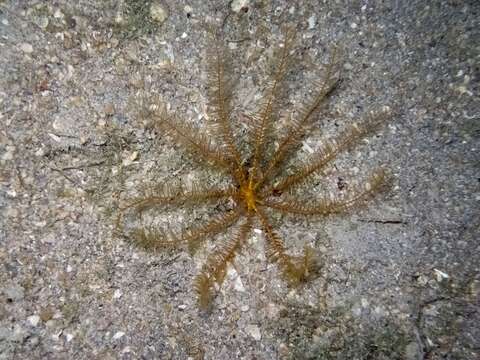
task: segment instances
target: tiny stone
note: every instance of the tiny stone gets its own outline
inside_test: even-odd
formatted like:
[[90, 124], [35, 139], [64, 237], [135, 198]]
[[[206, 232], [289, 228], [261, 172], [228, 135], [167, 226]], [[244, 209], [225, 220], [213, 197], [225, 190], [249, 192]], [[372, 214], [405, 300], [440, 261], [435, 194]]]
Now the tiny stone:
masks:
[[116, 24], [121, 25], [125, 23], [125, 17], [124, 19], [123, 15], [121, 11], [118, 11], [115, 15], [114, 21]]
[[249, 309], [249, 305], [244, 305], [241, 307], [241, 311], [243, 312], [247, 312]]
[[42, 309], [40, 313], [40, 317], [43, 322], [46, 322], [52, 319], [54, 314], [54, 312], [52, 308], [51, 307], [47, 307], [43, 309]]
[[14, 158], [14, 148], [12, 147], [6, 146], [7, 150], [2, 156], [2, 160], [6, 161], [11, 160]]
[[155, 2], [151, 4], [150, 9], [150, 17], [155, 21], [159, 23], [162, 23], [167, 19], [168, 15], [165, 9], [158, 3]]
[[173, 337], [167, 337], [168, 342], [170, 346], [174, 349], [177, 347], [177, 343], [175, 338]]
[[353, 29], [355, 29], [359, 26], [355, 23], [353, 23], [349, 26]]
[[107, 115], [111, 116], [114, 115], [115, 111], [114, 105], [112, 103], [108, 103], [110, 104], [105, 105], [104, 109], [104, 113]]
[[27, 43], [23, 43], [20, 45], [20, 49], [25, 53], [30, 54], [33, 52], [33, 46], [31, 44]]
[[417, 279], [417, 283], [420, 285], [425, 286], [428, 282], [428, 278], [426, 276], [422, 275], [420, 275]]
[[69, 342], [74, 338], [74, 337], [75, 336], [69, 333], [67, 333], [66, 335], [65, 333], [66, 341]]
[[241, 279], [239, 275], [235, 280], [234, 285], [235, 290], [239, 291], [240, 292], [245, 292], [245, 288]]
[[138, 153], [137, 151], [133, 151], [133, 152], [125, 154], [124, 158], [122, 162], [122, 163], [124, 166], [128, 166], [132, 164], [137, 158], [138, 157]]
[[41, 29], [42, 28], [44, 31], [47, 28], [49, 23], [49, 19], [46, 17], [41, 17], [37, 22]]
[[14, 286], [8, 288], [4, 290], [4, 294], [6, 295], [7, 299], [9, 299], [13, 301], [18, 301], [23, 299], [24, 297], [24, 288], [18, 285], [14, 285]]
[[116, 289], [114, 292], [113, 297], [113, 299], [119, 299], [122, 295], [122, 293], [120, 289]]
[[278, 317], [280, 312], [280, 308], [275, 304], [273, 303], [269, 303], [266, 308], [266, 314], [269, 319], [274, 319]]
[[113, 340], [117, 340], [121, 338], [125, 335], [125, 333], [121, 331], [119, 331], [115, 333], [112, 338]]
[[55, 341], [59, 341], [60, 339], [60, 337], [62, 333], [62, 331], [59, 331], [59, 332], [52, 334], [51, 338]]
[[54, 14], [54, 18], [63, 18], [64, 16], [64, 15], [60, 9], [57, 9]]
[[361, 308], [358, 304], [356, 305], [352, 308], [352, 314], [356, 317], [357, 317], [361, 316], [362, 312], [362, 309]]
[[279, 354], [283, 357], [287, 357], [289, 353], [289, 349], [287, 345], [288, 344], [282, 343], [279, 346]]
[[42, 238], [40, 240], [41, 243], [46, 244], [50, 244], [55, 243], [56, 239], [55, 235], [51, 233], [49, 234], [48, 234]]
[[41, 319], [40, 316], [36, 315], [32, 315], [27, 318], [28, 322], [33, 326], [37, 326], [39, 323]]
[[437, 282], [441, 282], [442, 280], [450, 278], [449, 277], [449, 275], [437, 269], [434, 269], [434, 270], [436, 277]]
[[316, 345], [320, 344], [322, 341], [323, 340], [322, 337], [316, 336], [318, 335], [313, 335], [312, 338], [312, 342]]
[[19, 325], [15, 325], [14, 327], [13, 334], [11, 337], [11, 339], [17, 342], [22, 342], [27, 336], [27, 332], [20, 326]]
[[239, 13], [242, 9], [247, 8], [249, 4], [249, 0], [233, 0], [231, 4], [231, 7], [232, 11]]
[[41, 157], [45, 155], [45, 149], [43, 147], [39, 148], [35, 153], [35, 156]]
[[178, 306], [178, 309], [181, 310], [185, 310], [187, 307], [187, 305], [183, 304], [182, 304]]
[[308, 18], [308, 27], [310, 30], [315, 28], [316, 20], [315, 14], [314, 16], [313, 14], [312, 16]]
[[231, 279], [235, 279], [238, 275], [238, 274], [234, 267], [233, 266], [229, 266], [227, 269], [227, 276]]
[[11, 333], [10, 329], [6, 327], [0, 327], [0, 340], [5, 340], [9, 338]]
[[30, 339], [30, 344], [33, 348], [34, 347], [38, 345], [40, 341], [38, 337], [34, 337]]
[[259, 329], [257, 325], [248, 325], [246, 328], [247, 333], [254, 339], [258, 341], [261, 339], [261, 334]]

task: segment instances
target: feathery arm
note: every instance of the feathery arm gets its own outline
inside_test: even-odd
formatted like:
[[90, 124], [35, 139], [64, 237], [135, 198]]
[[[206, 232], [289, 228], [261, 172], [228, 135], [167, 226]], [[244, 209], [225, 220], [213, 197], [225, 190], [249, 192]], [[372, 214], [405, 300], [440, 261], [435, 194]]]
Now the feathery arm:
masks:
[[267, 165], [261, 180], [258, 182], [257, 187], [259, 187], [277, 171], [281, 164], [285, 159], [292, 148], [296, 146], [303, 136], [307, 126], [312, 116], [320, 107], [324, 102], [328, 95], [332, 93], [339, 81], [334, 80], [334, 73], [336, 53], [336, 49], [335, 49], [327, 66], [324, 79], [320, 84], [315, 84], [318, 89], [313, 96], [300, 110], [300, 117], [295, 120], [288, 133], [283, 139]]
[[266, 235], [266, 256], [269, 261], [277, 263], [285, 279], [292, 285], [296, 285], [307, 280], [317, 269], [317, 262], [312, 249], [309, 247], [305, 247], [303, 256], [298, 257], [287, 254], [283, 241], [273, 229], [264, 211], [260, 207], [256, 209]]
[[239, 251], [245, 242], [251, 229], [252, 224], [252, 220], [251, 216], [248, 216], [244, 223], [240, 227], [236, 235], [219, 247], [208, 257], [207, 261], [199, 275], [198, 274], [194, 282], [194, 287], [197, 293], [200, 307], [204, 309], [211, 303], [213, 282], [220, 284], [223, 282], [228, 264], [232, 262]]
[[299, 202], [291, 199], [283, 201], [264, 200], [263, 204], [268, 207], [287, 213], [303, 215], [315, 215], [324, 216], [345, 211], [353, 206], [377, 193], [386, 183], [386, 173], [381, 169], [368, 176], [370, 177], [362, 186], [355, 189], [346, 196], [341, 198], [334, 197], [318, 199], [315, 203], [310, 205], [303, 202]]
[[[209, 104], [212, 111], [211, 117], [215, 128], [223, 143], [226, 145], [229, 157], [235, 161], [237, 169], [241, 167], [242, 163], [241, 157], [235, 144], [230, 122], [231, 112], [232, 85], [228, 78], [228, 64], [227, 60], [228, 54], [224, 46], [222, 46], [216, 38], [217, 35], [213, 35], [214, 38], [207, 54], [208, 61], [207, 72], [209, 83], [208, 95], [209, 99]], [[239, 176], [235, 172], [234, 176]]]
[[205, 224], [200, 225], [193, 228], [184, 230], [179, 235], [168, 229], [159, 229], [155, 227], [146, 227], [134, 228], [127, 236], [131, 237], [136, 244], [142, 248], [152, 250], [176, 249], [187, 246], [191, 253], [194, 253], [205, 239], [209, 236], [213, 236], [224, 231], [238, 220], [241, 214], [240, 207], [234, 210], [215, 217]]
[[351, 148], [366, 136], [378, 129], [380, 125], [384, 124], [389, 112], [387, 110], [378, 112], [370, 112], [365, 120], [361, 121], [360, 125], [353, 124], [335, 140], [326, 144], [321, 150], [314, 155], [312, 159], [303, 166], [295, 170], [293, 174], [281, 180], [277, 185], [271, 186], [265, 191], [266, 194], [271, 193], [281, 193], [301, 183], [311, 175], [320, 170], [330, 162], [340, 153]]
[[283, 47], [280, 52], [272, 82], [262, 101], [262, 104], [259, 113], [253, 116], [254, 124], [254, 139], [252, 139], [255, 145], [253, 160], [252, 174], [251, 178], [256, 179], [259, 168], [264, 156], [262, 155], [265, 145], [268, 130], [271, 128], [273, 118], [274, 108], [278, 99], [279, 93], [281, 90], [281, 83], [284, 78], [289, 66], [291, 58], [290, 52], [295, 39], [295, 30], [287, 28], [285, 33], [285, 37]]
[[156, 189], [152, 191], [147, 195], [136, 199], [120, 209], [122, 213], [128, 210], [133, 210], [137, 213], [141, 213], [160, 206], [177, 205], [197, 205], [216, 200], [227, 199], [235, 194], [235, 188], [231, 187], [223, 189], [219, 188], [206, 188], [196, 184], [194, 184], [190, 190], [186, 190], [181, 186], [164, 186], [160, 189]]

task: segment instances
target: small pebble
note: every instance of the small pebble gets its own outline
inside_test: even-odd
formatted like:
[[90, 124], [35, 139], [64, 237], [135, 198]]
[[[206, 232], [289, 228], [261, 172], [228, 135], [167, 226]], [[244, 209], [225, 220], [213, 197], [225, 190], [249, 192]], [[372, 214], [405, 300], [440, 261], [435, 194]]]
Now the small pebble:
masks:
[[239, 291], [240, 292], [245, 292], [245, 288], [241, 279], [239, 275], [238, 277], [235, 278], [234, 286], [235, 290]]
[[155, 21], [159, 23], [162, 23], [167, 19], [168, 15], [165, 9], [158, 3], [155, 2], [151, 4], [150, 9], [150, 17]]
[[119, 331], [115, 333], [112, 338], [113, 340], [117, 340], [121, 338], [125, 335], [125, 333], [121, 331]]
[[15, 285], [10, 287], [3, 290], [3, 291], [6, 296], [6, 298], [12, 301], [18, 301], [23, 299], [24, 297], [24, 288], [18, 285]]
[[436, 279], [439, 283], [440, 282], [445, 279], [448, 279], [450, 276], [446, 273], [440, 270], [436, 269], [434, 269], [435, 275], [436, 275]]
[[231, 7], [232, 11], [239, 13], [242, 9], [248, 8], [249, 2], [249, 0], [233, 0], [231, 4]]
[[64, 15], [60, 9], [57, 9], [54, 14], [54, 18], [63, 18], [64, 16]]
[[241, 307], [241, 311], [243, 312], [247, 312], [249, 309], [249, 305], [244, 305]]
[[60, 339], [60, 337], [62, 333], [61, 331], [56, 333], [55, 333], [51, 335], [52, 340], [57, 341], [61, 340]]
[[39, 315], [31, 315], [33, 316], [29, 316], [27, 319], [30, 324], [35, 327], [38, 325], [41, 319]]
[[137, 158], [138, 156], [138, 152], [136, 151], [132, 151], [134, 152], [124, 154], [124, 157], [122, 161], [123, 166], [128, 166], [132, 164]]
[[42, 28], [44, 30], [48, 27], [49, 23], [49, 19], [46, 17], [40, 17], [42, 18], [38, 19], [37, 23], [41, 29]]
[[31, 44], [27, 43], [23, 43], [20, 45], [20, 49], [25, 53], [30, 54], [33, 52], [33, 46]]
[[363, 298], [361, 300], [361, 304], [363, 308], [365, 308], [369, 306], [369, 301], [367, 299]]
[[109, 103], [105, 105], [104, 109], [104, 113], [109, 116], [110, 116], [114, 115], [115, 111], [115, 108], [113, 104], [111, 103]]
[[44, 308], [43, 308], [40, 313], [40, 317], [43, 322], [46, 322], [52, 319], [54, 314], [54, 310], [52, 307], [48, 306]]
[[261, 334], [259, 329], [257, 325], [248, 325], [246, 328], [246, 332], [254, 339], [258, 341], [261, 339]]
[[120, 289], [116, 289], [114, 292], [113, 297], [113, 299], [119, 299], [122, 295], [122, 293]]
[[187, 5], [184, 8], [184, 13], [188, 14], [192, 14], [193, 10], [193, 8], [191, 6]]
[[266, 308], [266, 314], [269, 319], [274, 319], [278, 317], [280, 312], [280, 308], [275, 304], [273, 303], [269, 303]]

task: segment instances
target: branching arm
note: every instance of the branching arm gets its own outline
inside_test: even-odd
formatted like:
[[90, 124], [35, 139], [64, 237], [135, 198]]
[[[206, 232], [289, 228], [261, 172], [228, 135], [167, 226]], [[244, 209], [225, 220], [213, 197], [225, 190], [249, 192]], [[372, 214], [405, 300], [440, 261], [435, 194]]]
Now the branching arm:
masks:
[[290, 52], [295, 38], [295, 33], [293, 29], [287, 29], [285, 35], [284, 43], [279, 55], [274, 76], [270, 86], [262, 101], [262, 104], [259, 113], [253, 117], [254, 123], [254, 137], [253, 142], [255, 146], [254, 149], [253, 165], [252, 170], [252, 179], [256, 179], [261, 164], [263, 159], [263, 153], [266, 142], [267, 133], [271, 128], [274, 113], [274, 109], [281, 90], [281, 83], [287, 72], [291, 58]]
[[120, 209], [123, 214], [125, 211], [132, 210], [137, 213], [142, 213], [156, 207], [178, 205], [200, 205], [207, 202], [220, 200], [229, 198], [235, 194], [235, 188], [231, 187], [223, 189], [219, 188], [206, 188], [194, 183], [191, 188], [192, 189], [186, 190], [181, 186], [163, 186], [150, 191], [148, 195], [144, 196], [132, 201], [128, 204]]
[[266, 215], [262, 209], [258, 207], [257, 212], [266, 235], [266, 256], [269, 261], [277, 263], [283, 275], [288, 282], [293, 285], [297, 285], [302, 282], [306, 281], [317, 268], [317, 262], [312, 249], [308, 247], [305, 247], [304, 255], [300, 257], [297, 257], [287, 254], [283, 241], [273, 229]]
[[176, 249], [187, 246], [191, 253], [195, 252], [204, 240], [209, 236], [213, 236], [224, 231], [238, 220], [241, 214], [240, 207], [234, 210], [223, 214], [212, 219], [208, 222], [191, 229], [183, 230], [179, 235], [167, 229], [160, 229], [153, 227], [143, 227], [133, 229], [127, 236], [131, 237], [137, 245], [143, 248], [153, 250]]
[[372, 174], [364, 185], [349, 192], [349, 194], [343, 197], [332, 197], [320, 199], [313, 204], [307, 204], [293, 200], [279, 201], [265, 200], [263, 205], [287, 213], [289, 213], [309, 216], [310, 215], [326, 216], [331, 214], [343, 212], [354, 206], [359, 204], [361, 201], [373, 196], [386, 184], [386, 174], [382, 169]]
[[215, 126], [217, 134], [221, 137], [222, 143], [226, 145], [229, 157], [233, 159], [237, 168], [241, 168], [242, 160], [235, 143], [233, 133], [230, 122], [231, 114], [232, 81], [228, 79], [228, 54], [224, 46], [221, 45], [214, 34], [214, 38], [207, 54], [208, 61], [207, 72], [209, 83], [208, 95], [210, 108], [212, 109], [211, 117]]
[[235, 235], [229, 240], [220, 246], [208, 257], [207, 261], [199, 275], [198, 274], [194, 282], [194, 287], [197, 293], [200, 307], [204, 309], [207, 308], [211, 301], [212, 297], [212, 291], [213, 283], [216, 282], [220, 285], [224, 279], [228, 264], [232, 262], [245, 242], [250, 232], [252, 224], [252, 220], [251, 216], [248, 216]]
[[265, 192], [266, 194], [273, 193], [281, 193], [300, 184], [311, 175], [320, 170], [333, 160], [340, 153], [351, 148], [362, 139], [376, 130], [384, 123], [390, 112], [386, 111], [374, 112], [369, 113], [366, 119], [361, 122], [360, 125], [354, 124], [335, 140], [326, 144], [321, 150], [314, 155], [312, 159], [303, 166], [295, 170], [293, 174], [281, 180], [277, 185], [271, 186]]
[[199, 155], [207, 161], [223, 169], [231, 171], [231, 163], [228, 157], [216, 146], [209, 140], [207, 136], [200, 131], [197, 127], [179, 121], [164, 111], [161, 113], [155, 116], [156, 121], [155, 123], [158, 128], [162, 128], [166, 131], [179, 142], [185, 146], [193, 155]]
[[315, 84], [318, 89], [310, 100], [305, 103], [299, 111], [300, 117], [294, 121], [287, 134], [283, 139], [267, 165], [262, 177], [258, 183], [257, 187], [261, 187], [266, 180], [273, 177], [274, 174], [286, 158], [291, 149], [297, 145], [303, 136], [312, 116], [320, 107], [328, 96], [335, 88], [338, 82], [334, 79], [336, 60], [336, 49], [335, 49], [327, 66], [324, 79], [321, 83]]

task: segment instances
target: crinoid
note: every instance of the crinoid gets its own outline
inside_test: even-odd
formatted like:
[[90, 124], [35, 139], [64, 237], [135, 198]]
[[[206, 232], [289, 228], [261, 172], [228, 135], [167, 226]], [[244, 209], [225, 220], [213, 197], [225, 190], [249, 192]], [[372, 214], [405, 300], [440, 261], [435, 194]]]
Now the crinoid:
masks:
[[[233, 129], [232, 82], [229, 75], [229, 55], [221, 41], [214, 40], [208, 52], [209, 106], [208, 118], [212, 123], [210, 138], [198, 128], [180, 120], [178, 115], [165, 110], [160, 101], [153, 99], [150, 104], [146, 104], [144, 114], [154, 125], [156, 130], [165, 133], [208, 164], [217, 168], [228, 180], [231, 185], [220, 188], [198, 184], [188, 188], [184, 186], [151, 186], [147, 194], [130, 200], [121, 209], [117, 226], [125, 236], [147, 249], [179, 248], [186, 247], [193, 253], [207, 238], [211, 239], [230, 228], [236, 226], [236, 233], [217, 244], [194, 281], [200, 306], [206, 308], [211, 302], [215, 281], [219, 286], [223, 282], [228, 264], [234, 261], [236, 254], [243, 248], [256, 221], [262, 227], [265, 237], [265, 249], [267, 260], [276, 263], [281, 273], [290, 284], [295, 285], [307, 280], [318, 268], [315, 254], [312, 248], [306, 246], [303, 255], [297, 256], [290, 254], [271, 221], [271, 212], [320, 217], [343, 212], [372, 196], [387, 182], [384, 170], [376, 170], [359, 186], [351, 187], [340, 196], [328, 194], [315, 200], [307, 200], [296, 197], [292, 191], [331, 163], [340, 152], [350, 149], [363, 138], [378, 128], [388, 116], [388, 111], [369, 111], [358, 124], [352, 124], [333, 141], [326, 142], [319, 152], [313, 153], [310, 159], [287, 172], [287, 164], [324, 104], [338, 83], [336, 53], [335, 49], [325, 67], [322, 80], [314, 84], [315, 89], [298, 110], [292, 113], [290, 124], [283, 136], [274, 135], [278, 126], [280, 96], [285, 90], [284, 79], [293, 57], [294, 31], [288, 29], [275, 57], [276, 65], [274, 73], [256, 113], [244, 117], [251, 124], [247, 140], [241, 144]], [[157, 210], [216, 202], [231, 202], [232, 208], [201, 224], [194, 224], [179, 233], [165, 228], [156, 223], [141, 220], [148, 212], [153, 219]], [[127, 226], [128, 219], [133, 217], [137, 223], [150, 225]]]

